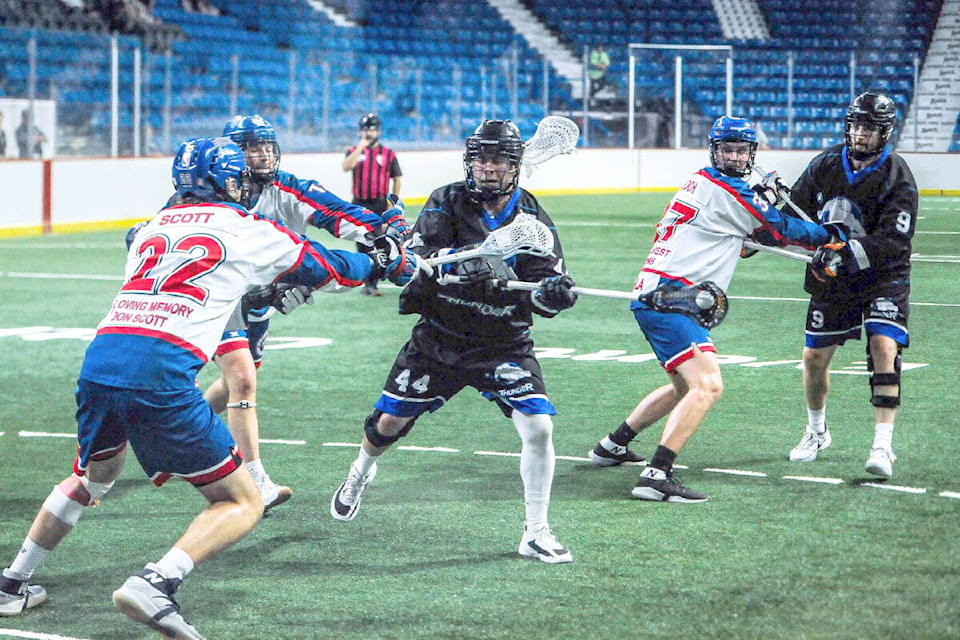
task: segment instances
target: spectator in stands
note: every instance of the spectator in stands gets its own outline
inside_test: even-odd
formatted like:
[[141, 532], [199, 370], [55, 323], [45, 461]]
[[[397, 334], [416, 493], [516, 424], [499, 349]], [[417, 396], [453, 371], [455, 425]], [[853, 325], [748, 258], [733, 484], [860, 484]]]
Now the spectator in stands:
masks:
[[[353, 171], [353, 198], [352, 202], [380, 215], [394, 204], [387, 198], [393, 195], [394, 201], [399, 199], [402, 172], [395, 152], [379, 142], [382, 125], [380, 118], [375, 113], [368, 113], [361, 118], [359, 124], [359, 140], [356, 146], [349, 147], [342, 165], [343, 171]], [[368, 280], [360, 292], [364, 295], [381, 296], [375, 280]], [[358, 250], [363, 251], [364, 249], [358, 243]]]
[[194, 13], [211, 16], [219, 16], [221, 14], [218, 8], [212, 5], [206, 0], [181, 0], [181, 4], [184, 10], [188, 13]]
[[2, 111], [0, 111], [0, 159], [6, 159], [6, 147], [7, 143], [6, 138], [6, 133], [3, 128], [3, 124], [4, 118]]
[[597, 44], [591, 52], [589, 58], [589, 64], [588, 75], [590, 79], [590, 96], [593, 97], [607, 85], [606, 77], [606, 73], [610, 65], [610, 55], [606, 52], [603, 44]]
[[30, 130], [30, 120], [31, 118], [29, 110], [23, 110], [21, 123], [16, 130], [16, 137], [20, 159], [43, 158], [42, 146], [47, 140], [45, 136], [39, 128], [34, 124], [32, 128], [32, 134], [28, 133]]

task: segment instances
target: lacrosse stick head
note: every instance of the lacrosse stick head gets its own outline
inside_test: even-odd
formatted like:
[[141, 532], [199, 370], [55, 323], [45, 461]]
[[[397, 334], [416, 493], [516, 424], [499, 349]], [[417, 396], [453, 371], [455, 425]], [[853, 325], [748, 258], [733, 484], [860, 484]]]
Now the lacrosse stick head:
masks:
[[690, 317], [707, 329], [712, 329], [721, 323], [728, 311], [728, 300], [726, 295], [720, 287], [711, 281], [707, 281], [698, 284], [683, 287], [675, 286], [665, 286], [653, 291], [649, 305], [659, 311], [664, 311], [682, 313]]
[[537, 166], [557, 155], [573, 153], [580, 135], [580, 130], [576, 123], [569, 119], [561, 116], [547, 116], [540, 121], [534, 134], [525, 144], [525, 151], [523, 163], [527, 177], [531, 175]]
[[518, 127], [510, 120], [484, 120], [466, 140], [464, 159], [464, 168], [468, 193], [478, 202], [490, 202], [512, 193], [518, 187], [519, 169], [524, 153], [524, 145]]
[[547, 257], [553, 254], [554, 242], [554, 236], [548, 227], [531, 215], [522, 214], [516, 217], [511, 224], [503, 226], [489, 234], [481, 246], [491, 255], [504, 259], [520, 254], [533, 255], [539, 257]]

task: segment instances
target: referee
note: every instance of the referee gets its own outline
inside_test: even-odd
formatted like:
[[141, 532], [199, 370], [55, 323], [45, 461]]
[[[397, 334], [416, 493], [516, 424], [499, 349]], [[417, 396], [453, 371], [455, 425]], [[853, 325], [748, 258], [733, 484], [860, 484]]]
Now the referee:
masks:
[[[402, 172], [395, 152], [380, 143], [381, 120], [375, 113], [368, 113], [359, 120], [359, 142], [355, 146], [348, 148], [343, 164], [343, 171], [353, 171], [353, 202], [380, 215], [391, 206], [387, 199], [388, 193], [399, 196]], [[366, 282], [361, 291], [362, 295], [381, 296], [375, 279]]]

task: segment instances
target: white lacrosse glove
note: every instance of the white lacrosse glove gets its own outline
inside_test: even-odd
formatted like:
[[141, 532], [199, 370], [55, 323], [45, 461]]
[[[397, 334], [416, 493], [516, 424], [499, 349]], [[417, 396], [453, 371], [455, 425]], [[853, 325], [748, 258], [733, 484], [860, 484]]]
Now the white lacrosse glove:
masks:
[[760, 195], [772, 206], [779, 206], [785, 203], [790, 194], [789, 188], [776, 171], [772, 171], [765, 174], [761, 181], [753, 187], [753, 190]]
[[272, 304], [276, 308], [283, 314], [287, 315], [300, 306], [304, 304], [311, 305], [315, 303], [311, 288], [303, 285], [284, 285], [282, 284], [278, 286], [277, 295]]

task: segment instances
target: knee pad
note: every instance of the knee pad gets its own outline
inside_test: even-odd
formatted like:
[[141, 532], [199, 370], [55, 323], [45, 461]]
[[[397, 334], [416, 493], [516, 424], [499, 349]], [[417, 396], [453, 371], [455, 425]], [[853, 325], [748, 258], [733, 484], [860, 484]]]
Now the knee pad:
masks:
[[408, 434], [415, 422], [416, 418], [407, 423], [403, 429], [395, 435], [391, 436], [384, 435], [377, 430], [377, 424], [383, 412], [379, 410], [375, 410], [365, 418], [364, 427], [364, 432], [368, 440], [374, 447], [381, 448], [389, 446]]
[[[875, 373], [873, 359], [870, 353], [869, 346], [867, 348], [867, 366], [869, 373], [869, 383], [871, 387], [871, 404], [876, 407], [887, 408], [896, 408], [900, 405], [901, 397], [900, 389], [901, 381], [902, 353], [902, 347], [898, 345], [898, 351], [894, 363], [894, 372], [890, 373]], [[897, 386], [897, 396], [885, 395], [878, 395], [876, 388], [879, 386]]]
[[522, 440], [548, 439], [552, 437], [553, 422], [551, 416], [546, 414], [526, 414], [519, 411], [515, 410], [511, 416], [513, 421]]
[[98, 483], [90, 481], [87, 477], [74, 474], [67, 478], [54, 488], [43, 504], [44, 508], [60, 520], [72, 526], [76, 524], [87, 506], [95, 506], [100, 500], [112, 487], [114, 483]]

